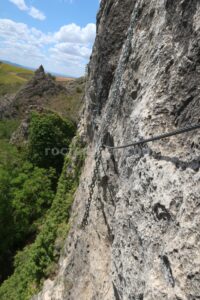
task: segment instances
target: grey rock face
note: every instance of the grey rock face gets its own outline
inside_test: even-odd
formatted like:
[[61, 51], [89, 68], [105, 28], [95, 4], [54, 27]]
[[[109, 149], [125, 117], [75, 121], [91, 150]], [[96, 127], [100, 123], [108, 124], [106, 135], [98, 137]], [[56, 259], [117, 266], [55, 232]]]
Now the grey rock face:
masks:
[[101, 6], [97, 18], [97, 35], [89, 67], [89, 78], [88, 82], [87, 95], [90, 99], [88, 102], [88, 112], [92, 110], [92, 114], [88, 114], [89, 119], [87, 123], [89, 136], [92, 134], [90, 124], [101, 112], [102, 107], [106, 103], [117, 65], [122, 49], [122, 47], [127, 35], [127, 31], [130, 24], [130, 18], [135, 4], [135, 0], [113, 1], [101, 1]]
[[17, 113], [15, 108], [14, 105], [14, 101], [15, 95], [6, 95], [1, 97], [0, 98], [0, 120], [6, 119], [13, 118], [15, 117]]
[[[48, 280], [40, 294], [33, 298], [38, 300], [55, 299], [73, 300], [77, 299], [86, 300], [136, 299], [155, 300], [195, 300], [200, 298], [200, 175], [199, 168], [200, 164], [199, 131], [189, 133], [148, 144], [141, 152], [131, 148], [112, 151], [104, 150], [99, 174], [90, 211], [89, 224], [84, 231], [80, 227], [84, 212], [95, 163], [95, 154], [102, 140], [118, 145], [129, 143], [138, 139], [166, 132], [188, 125], [200, 122], [200, 58], [200, 4], [198, 0], [152, 0], [122, 1], [112, 1], [101, 1], [101, 8], [98, 17], [98, 27], [97, 36], [89, 69], [89, 78], [86, 94], [86, 107], [80, 130], [87, 132], [90, 144], [86, 161], [79, 188], [76, 195], [71, 218], [72, 227], [59, 263], [59, 272], [55, 280]], [[98, 112], [95, 105], [99, 105]]]

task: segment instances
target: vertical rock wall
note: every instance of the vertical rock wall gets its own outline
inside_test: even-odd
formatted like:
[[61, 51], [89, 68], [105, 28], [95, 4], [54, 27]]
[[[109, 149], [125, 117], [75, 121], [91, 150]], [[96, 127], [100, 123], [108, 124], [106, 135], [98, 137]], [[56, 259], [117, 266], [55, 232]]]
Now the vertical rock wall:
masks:
[[96, 300], [128, 299], [149, 300], [193, 300], [200, 299], [200, 218], [200, 151], [199, 147], [200, 133], [196, 131], [148, 144], [143, 151], [136, 151], [132, 148], [103, 152], [98, 181], [90, 210], [89, 224], [84, 231], [80, 227], [89, 193], [89, 189], [95, 164], [95, 154], [102, 140], [115, 145], [125, 144], [144, 137], [158, 134], [200, 122], [200, 4], [198, 0], [107, 0], [102, 0], [97, 20], [97, 36], [89, 68], [89, 76], [86, 93], [86, 106], [81, 128], [88, 137], [89, 144], [87, 157], [79, 188], [73, 205], [71, 222], [72, 227], [59, 263], [60, 269], [56, 278], [45, 283], [43, 291], [33, 299]]

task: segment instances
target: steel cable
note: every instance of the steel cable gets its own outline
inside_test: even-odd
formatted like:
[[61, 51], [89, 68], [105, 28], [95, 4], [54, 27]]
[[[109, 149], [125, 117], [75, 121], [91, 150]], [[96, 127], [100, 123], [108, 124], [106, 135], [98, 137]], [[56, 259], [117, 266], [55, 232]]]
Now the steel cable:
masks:
[[167, 133], [152, 137], [150, 137], [146, 139], [142, 139], [136, 142], [130, 144], [118, 146], [114, 147], [115, 146], [110, 146], [103, 144], [103, 147], [109, 149], [113, 150], [117, 149], [121, 149], [125, 148], [132, 147], [145, 144], [149, 142], [155, 141], [166, 138], [177, 135], [181, 134], [195, 130], [200, 129], [200, 124], [196, 124], [198, 125], [195, 125], [187, 127], [180, 129]]

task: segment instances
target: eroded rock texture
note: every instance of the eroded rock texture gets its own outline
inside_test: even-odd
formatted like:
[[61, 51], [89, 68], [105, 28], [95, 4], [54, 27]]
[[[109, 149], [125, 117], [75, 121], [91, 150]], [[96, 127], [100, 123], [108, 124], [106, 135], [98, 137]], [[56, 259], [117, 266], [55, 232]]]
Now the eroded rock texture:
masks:
[[88, 156], [72, 210], [72, 227], [59, 263], [60, 269], [56, 278], [45, 283], [43, 291], [33, 299], [96, 300], [109, 300], [113, 299], [134, 300], [195, 300], [200, 298], [200, 152], [199, 145], [200, 137], [199, 130], [189, 133], [148, 144], [142, 153], [131, 148], [113, 151], [104, 150], [98, 183], [96, 187], [90, 211], [89, 224], [84, 231], [80, 227], [89, 193], [89, 188], [95, 164], [94, 156], [102, 140], [115, 145], [125, 144], [144, 137], [158, 134], [200, 122], [200, 2], [196, 0], [107, 0], [102, 0], [97, 20], [97, 36], [89, 68], [89, 77], [87, 85], [85, 114], [82, 120], [81, 130], [85, 129], [89, 142]]

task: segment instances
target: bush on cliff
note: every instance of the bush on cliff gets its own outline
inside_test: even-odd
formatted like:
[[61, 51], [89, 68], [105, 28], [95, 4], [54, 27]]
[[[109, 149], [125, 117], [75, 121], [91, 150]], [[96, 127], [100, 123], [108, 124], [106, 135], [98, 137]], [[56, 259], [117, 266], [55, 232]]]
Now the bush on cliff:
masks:
[[76, 129], [73, 123], [68, 120], [62, 119], [59, 115], [52, 113], [44, 113], [40, 114], [36, 112], [32, 113], [29, 135], [28, 154], [28, 158], [33, 164], [43, 168], [47, 168], [54, 167], [58, 174], [61, 172], [64, 160], [64, 153], [66, 154], [68, 148], [72, 138], [75, 134]]

